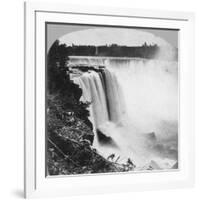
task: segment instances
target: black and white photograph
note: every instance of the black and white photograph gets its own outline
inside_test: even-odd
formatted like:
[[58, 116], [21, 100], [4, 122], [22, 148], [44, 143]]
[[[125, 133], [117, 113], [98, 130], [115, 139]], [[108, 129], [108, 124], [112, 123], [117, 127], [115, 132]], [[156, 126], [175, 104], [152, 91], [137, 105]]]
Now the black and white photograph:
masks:
[[45, 101], [46, 125], [46, 176], [67, 175], [80, 175], [112, 173], [125, 173], [161, 172], [179, 170], [179, 68], [179, 40], [178, 29], [172, 29], [140, 27], [111, 26], [86, 24], [52, 23], [46, 22], [46, 82]]

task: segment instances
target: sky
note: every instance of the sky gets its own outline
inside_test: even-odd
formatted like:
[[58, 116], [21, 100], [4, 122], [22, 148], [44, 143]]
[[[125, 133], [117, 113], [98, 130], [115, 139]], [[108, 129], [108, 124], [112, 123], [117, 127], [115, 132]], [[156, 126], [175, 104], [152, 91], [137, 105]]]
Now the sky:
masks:
[[141, 46], [145, 42], [148, 44], [156, 44], [160, 46], [167, 46], [169, 45], [174, 47], [178, 47], [178, 31], [176, 30], [161, 29], [145, 28], [131, 28], [111, 27], [84, 25], [57, 24], [47, 24], [47, 51], [56, 39], [58, 39], [63, 43], [68, 45], [72, 45], [72, 43], [76, 45], [105, 45], [114, 44], [130, 46]]

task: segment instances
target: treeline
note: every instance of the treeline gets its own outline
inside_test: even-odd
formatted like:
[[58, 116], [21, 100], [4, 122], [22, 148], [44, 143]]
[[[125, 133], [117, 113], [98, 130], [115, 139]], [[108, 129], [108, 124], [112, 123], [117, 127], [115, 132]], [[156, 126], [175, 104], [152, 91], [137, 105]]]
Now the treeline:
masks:
[[100, 56], [119, 57], [133, 57], [148, 58], [152, 58], [155, 56], [159, 49], [159, 46], [155, 44], [156, 45], [148, 45], [145, 43], [141, 46], [122, 46], [115, 44], [98, 46], [88, 45], [78, 45], [66, 46], [66, 50], [67, 50], [69, 56]]

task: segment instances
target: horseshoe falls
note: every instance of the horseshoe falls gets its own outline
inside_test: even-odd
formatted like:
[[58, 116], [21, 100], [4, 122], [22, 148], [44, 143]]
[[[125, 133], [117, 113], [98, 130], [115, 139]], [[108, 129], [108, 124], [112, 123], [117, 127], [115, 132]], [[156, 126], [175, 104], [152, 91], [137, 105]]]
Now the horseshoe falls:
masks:
[[94, 127], [95, 139], [93, 145], [101, 155], [107, 157], [112, 154], [119, 158], [118, 162], [124, 163], [129, 158], [136, 164], [136, 170], [141, 170], [146, 169], [150, 162], [157, 169], [170, 169], [178, 163], [178, 65], [176, 61], [151, 60], [136, 58], [95, 57], [70, 56], [69, 66], [86, 66], [87, 70], [74, 70], [71, 78], [82, 90], [82, 95], [81, 100], [84, 102], [90, 102], [89, 110], [90, 112], [90, 119]]

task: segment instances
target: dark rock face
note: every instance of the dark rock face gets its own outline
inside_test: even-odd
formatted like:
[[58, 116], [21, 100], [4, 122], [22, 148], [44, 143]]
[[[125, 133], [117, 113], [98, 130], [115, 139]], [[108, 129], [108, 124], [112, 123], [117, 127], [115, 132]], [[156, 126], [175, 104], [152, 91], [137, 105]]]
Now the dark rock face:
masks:
[[112, 172], [119, 171], [123, 171], [127, 169], [122, 166], [118, 166], [114, 163], [109, 161], [101, 156], [92, 146], [94, 138], [94, 134], [92, 130], [92, 125], [87, 116], [87, 110], [83, 108], [77, 108], [76, 104], [71, 97], [62, 96], [50, 95], [48, 97], [47, 120], [47, 132], [48, 136], [47, 141], [47, 163], [48, 175], [75, 174], [100, 173]]
[[97, 134], [99, 143], [101, 143], [103, 145], [109, 145], [115, 147], [117, 147], [116, 143], [115, 143], [111, 137], [107, 136], [101, 131], [98, 129], [96, 130]]
[[51, 134], [48, 140], [48, 175], [73, 174], [78, 174], [85, 173], [83, 174], [92, 173], [100, 173], [109, 172], [122, 171], [125, 169], [120, 166], [116, 166], [116, 164], [109, 161], [102, 157], [96, 150], [92, 148], [90, 140], [81, 138], [79, 133], [70, 135], [70, 131], [65, 129], [56, 134]]
[[73, 91], [73, 94], [75, 98], [76, 101], [79, 101], [82, 95], [82, 89], [76, 84], [74, 84], [71, 80], [71, 84], [69, 85], [71, 85], [70, 89], [72, 93]]

